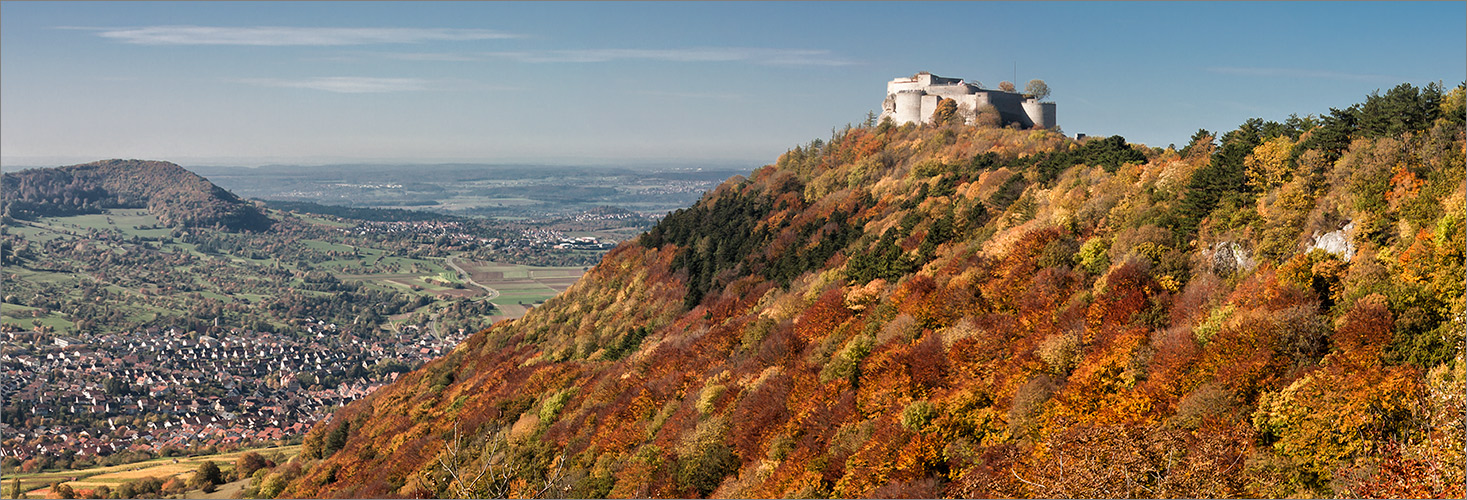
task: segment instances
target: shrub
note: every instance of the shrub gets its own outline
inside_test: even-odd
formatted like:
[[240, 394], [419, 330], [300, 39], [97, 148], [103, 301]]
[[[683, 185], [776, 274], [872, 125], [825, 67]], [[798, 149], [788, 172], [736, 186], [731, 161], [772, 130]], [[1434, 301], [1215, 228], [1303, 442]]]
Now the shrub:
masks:
[[1038, 264], [1041, 268], [1072, 264], [1080, 250], [1080, 245], [1072, 238], [1066, 234], [1052, 240], [1044, 247], [1038, 260]]
[[348, 439], [350, 431], [350, 422], [344, 420], [337, 425], [335, 425], [325, 439], [323, 453], [323, 457], [328, 457], [332, 455], [337, 451], [344, 447]]
[[957, 113], [957, 108], [956, 101], [951, 99], [941, 99], [933, 113], [932, 117], [932, 122], [936, 125], [944, 125], [956, 117], [960, 118]]
[[1222, 328], [1224, 324], [1236, 309], [1235, 305], [1230, 303], [1214, 309], [1205, 320], [1192, 331], [1199, 345], [1206, 345], [1217, 332]]
[[187, 489], [187, 486], [184, 481], [177, 478], [170, 478], [161, 485], [161, 492], [166, 495], [171, 495], [181, 493]]
[[933, 159], [923, 161], [912, 167], [912, 172], [916, 177], [921, 178], [933, 177], [942, 173], [949, 168], [940, 161]]
[[73, 489], [69, 484], [59, 482], [53, 482], [50, 486], [51, 495], [56, 498], [65, 499], [70, 499], [77, 498]]
[[272, 473], [266, 476], [260, 487], [258, 496], [262, 498], [275, 498], [278, 494], [284, 490], [287, 485], [287, 481], [283, 474], [276, 473]]
[[217, 465], [212, 461], [205, 461], [195, 472], [190, 482], [191, 486], [198, 488], [202, 488], [206, 485], [210, 486], [224, 482], [222, 473]]
[[255, 452], [246, 452], [239, 457], [236, 461], [234, 473], [236, 478], [241, 479], [250, 477], [258, 470], [262, 469], [266, 466], [265, 459], [259, 454]]
[[1214, 383], [1205, 383], [1178, 401], [1176, 413], [1169, 421], [1174, 425], [1184, 428], [1197, 428], [1205, 417], [1225, 414], [1231, 410], [1234, 404], [1232, 396], [1227, 390]]
[[775, 367], [768, 368], [734, 407], [732, 414], [732, 442], [738, 447], [738, 452], [746, 456], [753, 456], [763, 443], [765, 434], [788, 417], [787, 401], [792, 388], [792, 379]]

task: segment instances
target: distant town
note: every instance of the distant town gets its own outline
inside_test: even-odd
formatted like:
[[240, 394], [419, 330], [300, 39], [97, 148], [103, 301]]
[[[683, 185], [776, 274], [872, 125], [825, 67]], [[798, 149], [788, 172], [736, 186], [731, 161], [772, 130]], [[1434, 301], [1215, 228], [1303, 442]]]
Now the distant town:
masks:
[[[448, 332], [438, 337], [410, 324], [402, 336], [363, 337], [326, 321], [308, 319], [303, 335], [234, 330], [217, 337], [172, 329], [56, 337], [47, 345], [30, 345], [31, 332], [4, 331], [6, 343], [16, 347], [0, 355], [4, 378], [1, 384], [8, 417], [0, 425], [0, 454], [23, 461], [39, 456], [103, 456], [126, 450], [165, 455], [170, 449], [213, 447], [280, 440], [299, 435], [341, 405], [363, 397], [405, 371], [450, 350], [467, 336], [463, 331]], [[47, 424], [21, 429], [11, 425], [41, 416]]]
[[[603, 240], [594, 236], [570, 237], [561, 231], [541, 228], [524, 229], [518, 238], [508, 238], [486, 237], [467, 230], [462, 223], [454, 221], [398, 221], [384, 222], [368, 221], [342, 231], [360, 236], [371, 235], [427, 235], [447, 237], [450, 243], [457, 245], [474, 244], [491, 249], [527, 249], [544, 248], [590, 250], [610, 250], [618, 242], [611, 240]], [[576, 215], [576, 222], [599, 220], [619, 220], [639, 217], [634, 214], [594, 215], [583, 213]]]

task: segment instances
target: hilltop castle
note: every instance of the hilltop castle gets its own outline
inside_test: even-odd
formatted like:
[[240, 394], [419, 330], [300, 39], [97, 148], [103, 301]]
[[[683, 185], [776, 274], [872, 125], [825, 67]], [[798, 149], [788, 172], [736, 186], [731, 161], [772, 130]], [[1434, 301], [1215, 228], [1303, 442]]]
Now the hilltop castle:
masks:
[[1016, 123], [1029, 128], [1052, 128], [1056, 126], [1056, 104], [1049, 102], [1041, 102], [1036, 97], [1014, 92], [982, 88], [976, 84], [967, 83], [960, 79], [939, 77], [928, 72], [921, 72], [909, 77], [896, 78], [887, 84], [887, 95], [883, 103], [880, 119], [891, 118], [896, 125], [911, 123], [931, 123], [933, 114], [942, 98], [956, 101], [959, 116], [964, 116], [971, 125], [982, 106], [990, 106], [998, 113], [1001, 126]]

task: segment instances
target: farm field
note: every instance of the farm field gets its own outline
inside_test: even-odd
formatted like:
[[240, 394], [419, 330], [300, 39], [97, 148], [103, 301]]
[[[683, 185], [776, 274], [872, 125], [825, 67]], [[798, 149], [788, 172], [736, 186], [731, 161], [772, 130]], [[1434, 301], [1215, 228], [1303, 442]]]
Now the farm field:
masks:
[[46, 498], [50, 492], [49, 485], [54, 482], [63, 481], [75, 490], [94, 489], [104, 485], [114, 489], [125, 483], [150, 476], [162, 478], [177, 477], [186, 479], [206, 461], [213, 461], [226, 473], [232, 469], [239, 456], [248, 452], [255, 452], [267, 458], [278, 455], [282, 462], [300, 453], [300, 445], [285, 446], [240, 450], [220, 454], [185, 457], [161, 458], [142, 462], [77, 470], [66, 470], [26, 474], [9, 474], [2, 478], [7, 488], [16, 477], [20, 480], [22, 489], [30, 498]]
[[585, 267], [541, 267], [478, 261], [460, 261], [459, 265], [468, 273], [473, 281], [499, 292], [491, 301], [500, 310], [495, 319], [522, 316], [527, 308], [555, 296], [575, 283], [585, 272]]

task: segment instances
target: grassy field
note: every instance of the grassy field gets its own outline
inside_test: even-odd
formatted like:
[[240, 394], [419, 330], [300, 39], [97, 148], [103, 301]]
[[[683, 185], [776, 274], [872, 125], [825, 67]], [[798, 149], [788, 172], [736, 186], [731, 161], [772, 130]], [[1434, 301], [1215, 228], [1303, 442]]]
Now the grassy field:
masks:
[[73, 328], [74, 324], [59, 312], [52, 311], [45, 315], [37, 317], [30, 316], [34, 309], [23, 306], [11, 304], [5, 304], [0, 308], [4, 311], [0, 316], [0, 323], [9, 324], [24, 330], [29, 330], [38, 324], [44, 327], [48, 327], [56, 333], [69, 334]]
[[[38, 322], [42, 325], [52, 328], [56, 333], [69, 333], [74, 324], [61, 313], [56, 311], [48, 311], [44, 314], [37, 315], [37, 308], [16, 304], [5, 303], [0, 305], [0, 322], [12, 325], [24, 330], [30, 330]], [[58, 286], [71, 286], [76, 282], [76, 278], [69, 274], [31, 271], [17, 266], [6, 269], [6, 280], [26, 281], [32, 283], [41, 283]]]
[[61, 235], [54, 231], [43, 227], [35, 227], [27, 225], [17, 225], [9, 227], [9, 231], [13, 234], [17, 234], [31, 241], [46, 242], [61, 237]]
[[524, 313], [522, 306], [533, 305], [555, 296], [575, 282], [585, 272], [583, 267], [543, 267], [516, 265], [492, 262], [464, 261], [459, 264], [467, 271], [475, 282], [496, 290], [499, 294], [492, 302], [504, 312], [506, 317], [516, 317]]
[[49, 485], [53, 482], [62, 481], [77, 489], [93, 489], [104, 485], [114, 489], [127, 482], [151, 476], [160, 478], [177, 477], [186, 479], [206, 461], [213, 461], [225, 472], [229, 472], [240, 455], [252, 451], [268, 458], [278, 453], [284, 461], [300, 453], [300, 444], [238, 451], [205, 456], [165, 458], [136, 463], [76, 470], [67, 470], [25, 474], [7, 474], [2, 477], [6, 488], [14, 478], [19, 478], [23, 489], [31, 498], [44, 498], [49, 492]]
[[196, 499], [227, 499], [242, 498], [244, 489], [248, 486], [251, 481], [249, 478], [223, 484], [218, 486], [215, 492], [211, 493], [204, 493], [200, 490], [191, 490], [185, 493], [184, 498]]
[[129, 209], [113, 209], [101, 214], [91, 214], [54, 218], [43, 218], [35, 223], [53, 231], [72, 232], [84, 232], [88, 230], [116, 230], [128, 237], [155, 238], [166, 236], [172, 231], [167, 227], [159, 227], [160, 221], [145, 210]]
[[[294, 215], [301, 220], [313, 224], [338, 228], [353, 227], [353, 224], [344, 222], [338, 222], [319, 217], [304, 213], [297, 213]], [[271, 213], [277, 215], [281, 212], [272, 209]]]

